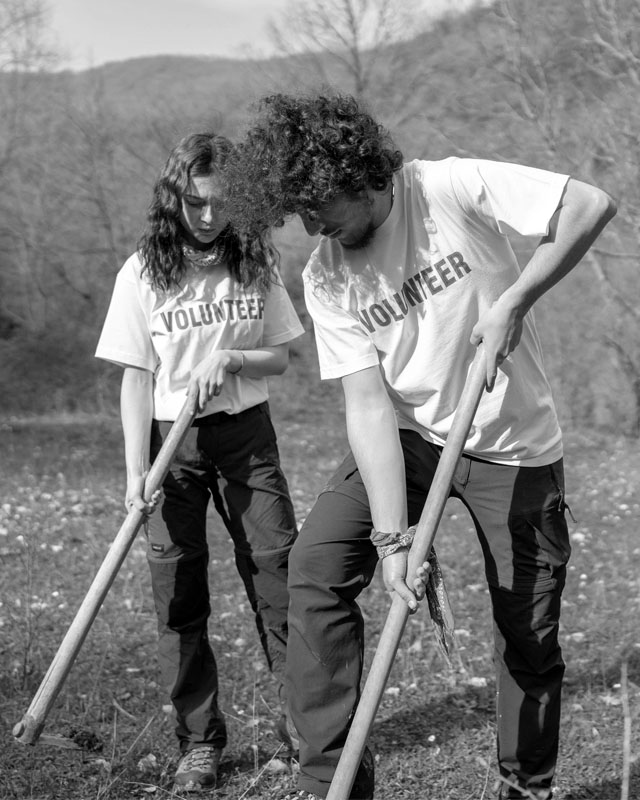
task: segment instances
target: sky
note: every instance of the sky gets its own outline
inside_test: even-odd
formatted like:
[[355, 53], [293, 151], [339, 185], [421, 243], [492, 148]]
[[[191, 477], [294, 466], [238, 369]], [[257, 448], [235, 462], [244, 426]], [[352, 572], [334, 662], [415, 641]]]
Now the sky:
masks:
[[[84, 69], [104, 63], [142, 56], [165, 54], [237, 57], [252, 55], [256, 57], [273, 55], [267, 31], [268, 19], [282, 19], [287, 7], [294, 0], [42, 0], [49, 13], [49, 22], [54, 45], [63, 55], [62, 68]], [[432, 13], [451, 6], [464, 6], [478, 0], [425, 0], [425, 6]]]
[[80, 69], [134, 57], [165, 54], [243, 57], [251, 46], [256, 56], [270, 55], [266, 26], [269, 18], [280, 16], [290, 0], [43, 0], [49, 12], [49, 24], [55, 45], [63, 54], [64, 66]]

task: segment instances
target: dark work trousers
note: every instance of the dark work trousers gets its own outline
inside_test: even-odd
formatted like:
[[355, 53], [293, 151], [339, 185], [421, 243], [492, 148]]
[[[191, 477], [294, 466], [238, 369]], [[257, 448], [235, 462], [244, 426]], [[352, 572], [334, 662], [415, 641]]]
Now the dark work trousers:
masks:
[[[148, 554], [159, 633], [159, 661], [163, 684], [169, 693], [177, 717], [176, 731], [182, 753], [206, 742], [222, 749], [226, 743], [226, 726], [218, 705], [218, 679], [216, 662], [208, 637], [208, 620], [211, 612], [208, 573], [209, 555], [206, 536], [206, 512], [211, 498], [233, 541], [236, 565], [255, 615], [259, 635], [271, 672], [283, 684], [287, 634], [287, 583], [288, 557], [297, 533], [287, 482], [281, 470], [275, 434], [266, 402], [235, 415], [216, 414], [196, 420], [175, 457], [163, 486], [162, 507], [150, 516], [147, 524]], [[153, 421], [151, 453], [155, 458], [172, 423]]]
[[[553, 777], [557, 758], [561, 687], [564, 665], [558, 640], [560, 602], [570, 550], [565, 516], [563, 461], [543, 467], [503, 466], [464, 456], [457, 466], [451, 495], [460, 498], [470, 511], [481, 544], [493, 608], [497, 689], [498, 758], [501, 774], [544, 797]], [[289, 591], [290, 595], [287, 683], [293, 721], [300, 736], [300, 788], [325, 798], [359, 698], [364, 642], [363, 618], [357, 603], [358, 595], [372, 580], [378, 556], [370, 541], [372, 522], [366, 492], [352, 456], [348, 456], [321, 494], [305, 522], [290, 557]], [[412, 431], [400, 431], [406, 469], [409, 524], [418, 522], [441, 452]], [[373, 773], [366, 787], [366, 775], [358, 776], [359, 790], [352, 797], [373, 797]]]

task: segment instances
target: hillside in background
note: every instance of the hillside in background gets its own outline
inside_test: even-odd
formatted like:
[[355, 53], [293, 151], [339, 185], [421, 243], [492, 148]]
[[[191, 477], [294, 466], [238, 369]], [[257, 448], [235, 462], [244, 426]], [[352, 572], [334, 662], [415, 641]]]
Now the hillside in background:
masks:
[[[640, 289], [637, 272], [640, 207], [640, 43], [640, 11], [632, 0], [512, 1], [447, 18], [410, 41], [356, 54], [359, 72], [330, 54], [314, 53], [257, 61], [210, 58], [155, 57], [116, 63], [78, 73], [0, 73], [0, 94], [5, 112], [0, 120], [0, 167], [4, 187], [0, 207], [0, 414], [114, 410], [117, 401], [118, 373], [93, 359], [95, 344], [117, 270], [135, 246], [143, 225], [151, 184], [171, 145], [185, 132], [212, 127], [233, 138], [241, 136], [253, 104], [262, 95], [276, 91], [315, 91], [323, 86], [360, 95], [376, 116], [389, 127], [407, 158], [439, 158], [451, 155], [495, 158], [555, 169], [601, 186], [620, 200], [620, 211], [589, 258], [536, 307], [552, 383], [565, 427], [596, 427], [637, 436], [640, 431]], [[304, 320], [299, 274], [313, 243], [294, 220], [277, 233], [285, 277]], [[310, 334], [297, 344], [292, 367], [282, 382], [318, 382]], [[533, 243], [517, 242], [524, 259]]]

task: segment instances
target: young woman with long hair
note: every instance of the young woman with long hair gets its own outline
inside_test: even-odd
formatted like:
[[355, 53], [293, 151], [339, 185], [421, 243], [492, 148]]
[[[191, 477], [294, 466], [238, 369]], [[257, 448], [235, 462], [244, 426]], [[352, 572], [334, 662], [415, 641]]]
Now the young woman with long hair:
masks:
[[[298, 530], [269, 412], [267, 376], [282, 374], [288, 365], [289, 343], [304, 331], [277, 271], [277, 255], [267, 235], [240, 235], [225, 218], [224, 167], [234, 148], [226, 138], [209, 132], [186, 136], [173, 149], [155, 184], [145, 231], [136, 250], [118, 274], [96, 355], [123, 366], [121, 405], [127, 476], [126, 505], [149, 512], [146, 533], [154, 599], [158, 618], [160, 669], [174, 708], [181, 756], [174, 782], [181, 792], [215, 786], [220, 754], [226, 743], [225, 721], [218, 705], [217, 667], [207, 634], [210, 605], [206, 512], [211, 498], [233, 541], [236, 563], [249, 597], [268, 664], [281, 688], [287, 636], [287, 569], [289, 552]], [[142, 494], [147, 471], [190, 392], [197, 393], [198, 413], [170, 468], [156, 509]], [[287, 728], [284, 707], [276, 728], [286, 740]]]

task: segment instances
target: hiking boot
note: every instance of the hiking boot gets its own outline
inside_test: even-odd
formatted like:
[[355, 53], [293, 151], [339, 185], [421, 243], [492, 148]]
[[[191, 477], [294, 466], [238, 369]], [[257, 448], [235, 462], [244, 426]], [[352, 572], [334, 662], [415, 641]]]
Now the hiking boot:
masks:
[[179, 762], [174, 779], [174, 787], [186, 792], [197, 792], [214, 788], [217, 780], [217, 772], [222, 750], [211, 745], [202, 745], [186, 752]]
[[287, 715], [283, 713], [278, 720], [276, 724], [275, 733], [277, 738], [284, 746], [286, 753], [289, 757], [297, 757], [299, 749], [299, 740], [298, 735], [293, 723]]
[[517, 786], [502, 786], [497, 800], [534, 800], [552, 800], [553, 795], [551, 790], [532, 787], [519, 789]]
[[375, 774], [375, 766], [373, 756], [369, 748], [365, 747], [363, 753], [362, 758], [355, 777], [350, 796], [350, 800], [371, 800], [374, 794]]
[[324, 800], [320, 796], [310, 792], [303, 790], [296, 790], [298, 791], [291, 792], [285, 795], [281, 800]]
[[500, 794], [498, 800], [534, 800], [552, 800], [553, 795], [547, 790], [539, 790], [531, 789], [527, 790], [525, 789], [522, 791], [518, 791], [507, 794], [504, 793]]
[[[365, 747], [360, 765], [359, 765], [349, 797], [349, 800], [372, 800], [374, 791], [374, 771], [375, 773], [374, 760], [372, 754], [368, 747]], [[305, 790], [298, 790], [289, 793], [281, 800], [323, 800], [320, 796]]]

